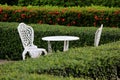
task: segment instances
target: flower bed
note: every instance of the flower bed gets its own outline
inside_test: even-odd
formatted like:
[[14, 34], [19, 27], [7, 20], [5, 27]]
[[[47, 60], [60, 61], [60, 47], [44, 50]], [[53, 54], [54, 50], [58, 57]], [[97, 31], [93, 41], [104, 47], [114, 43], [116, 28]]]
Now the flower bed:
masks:
[[76, 26], [80, 27], [87, 26], [98, 26], [102, 24], [104, 24], [104, 27], [120, 27], [119, 19], [120, 17], [120, 9], [118, 8], [111, 8], [99, 6], [83, 7], [69, 7], [63, 8], [65, 7], [49, 6], [39, 6], [41, 7], [33, 6], [22, 7], [16, 6], [0, 6], [0, 21], [3, 22], [20, 22], [31, 23], [46, 24], [57, 25], [55, 24], [70, 26]]

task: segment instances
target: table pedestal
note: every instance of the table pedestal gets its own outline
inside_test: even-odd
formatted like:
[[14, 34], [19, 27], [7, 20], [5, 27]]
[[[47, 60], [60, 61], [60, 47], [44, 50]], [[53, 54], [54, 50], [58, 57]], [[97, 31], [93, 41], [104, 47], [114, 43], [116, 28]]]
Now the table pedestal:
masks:
[[63, 51], [67, 51], [69, 47], [69, 41], [64, 41], [64, 46]]
[[52, 51], [52, 49], [50, 41], [48, 41], [48, 52], [51, 53]]
[[[68, 51], [69, 47], [69, 41], [64, 41], [64, 44], [63, 51]], [[48, 52], [51, 53], [52, 51], [52, 47], [50, 46], [52, 46], [49, 40], [48, 43]]]

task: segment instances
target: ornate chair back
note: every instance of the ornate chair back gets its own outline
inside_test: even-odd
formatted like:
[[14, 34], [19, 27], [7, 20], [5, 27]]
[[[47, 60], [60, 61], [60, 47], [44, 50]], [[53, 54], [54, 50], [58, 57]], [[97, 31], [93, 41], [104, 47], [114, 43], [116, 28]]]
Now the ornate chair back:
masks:
[[22, 42], [24, 48], [28, 47], [33, 46], [34, 37], [34, 33], [33, 28], [23, 23], [20, 23], [18, 27], [18, 31]]
[[96, 33], [95, 34], [94, 45], [96, 48], [99, 44], [100, 39], [102, 31], [103, 25], [102, 23], [101, 26], [101, 27], [97, 29]]

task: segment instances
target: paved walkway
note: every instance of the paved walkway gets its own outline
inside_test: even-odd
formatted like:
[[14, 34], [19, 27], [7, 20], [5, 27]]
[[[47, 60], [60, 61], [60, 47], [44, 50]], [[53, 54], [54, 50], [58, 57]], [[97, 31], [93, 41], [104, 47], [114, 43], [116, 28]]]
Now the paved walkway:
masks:
[[2, 64], [7, 63], [12, 61], [4, 60], [0, 60], [0, 64]]

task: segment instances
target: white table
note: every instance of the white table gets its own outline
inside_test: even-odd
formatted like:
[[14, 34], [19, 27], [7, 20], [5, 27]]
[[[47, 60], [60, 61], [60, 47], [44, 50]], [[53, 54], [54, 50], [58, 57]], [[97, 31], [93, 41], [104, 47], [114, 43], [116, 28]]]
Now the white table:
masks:
[[70, 36], [46, 36], [48, 37], [43, 37], [42, 40], [48, 41], [48, 52], [52, 52], [52, 49], [50, 41], [64, 41], [64, 44], [63, 51], [67, 51], [69, 48], [69, 41], [78, 40], [79, 38], [80, 37]]

